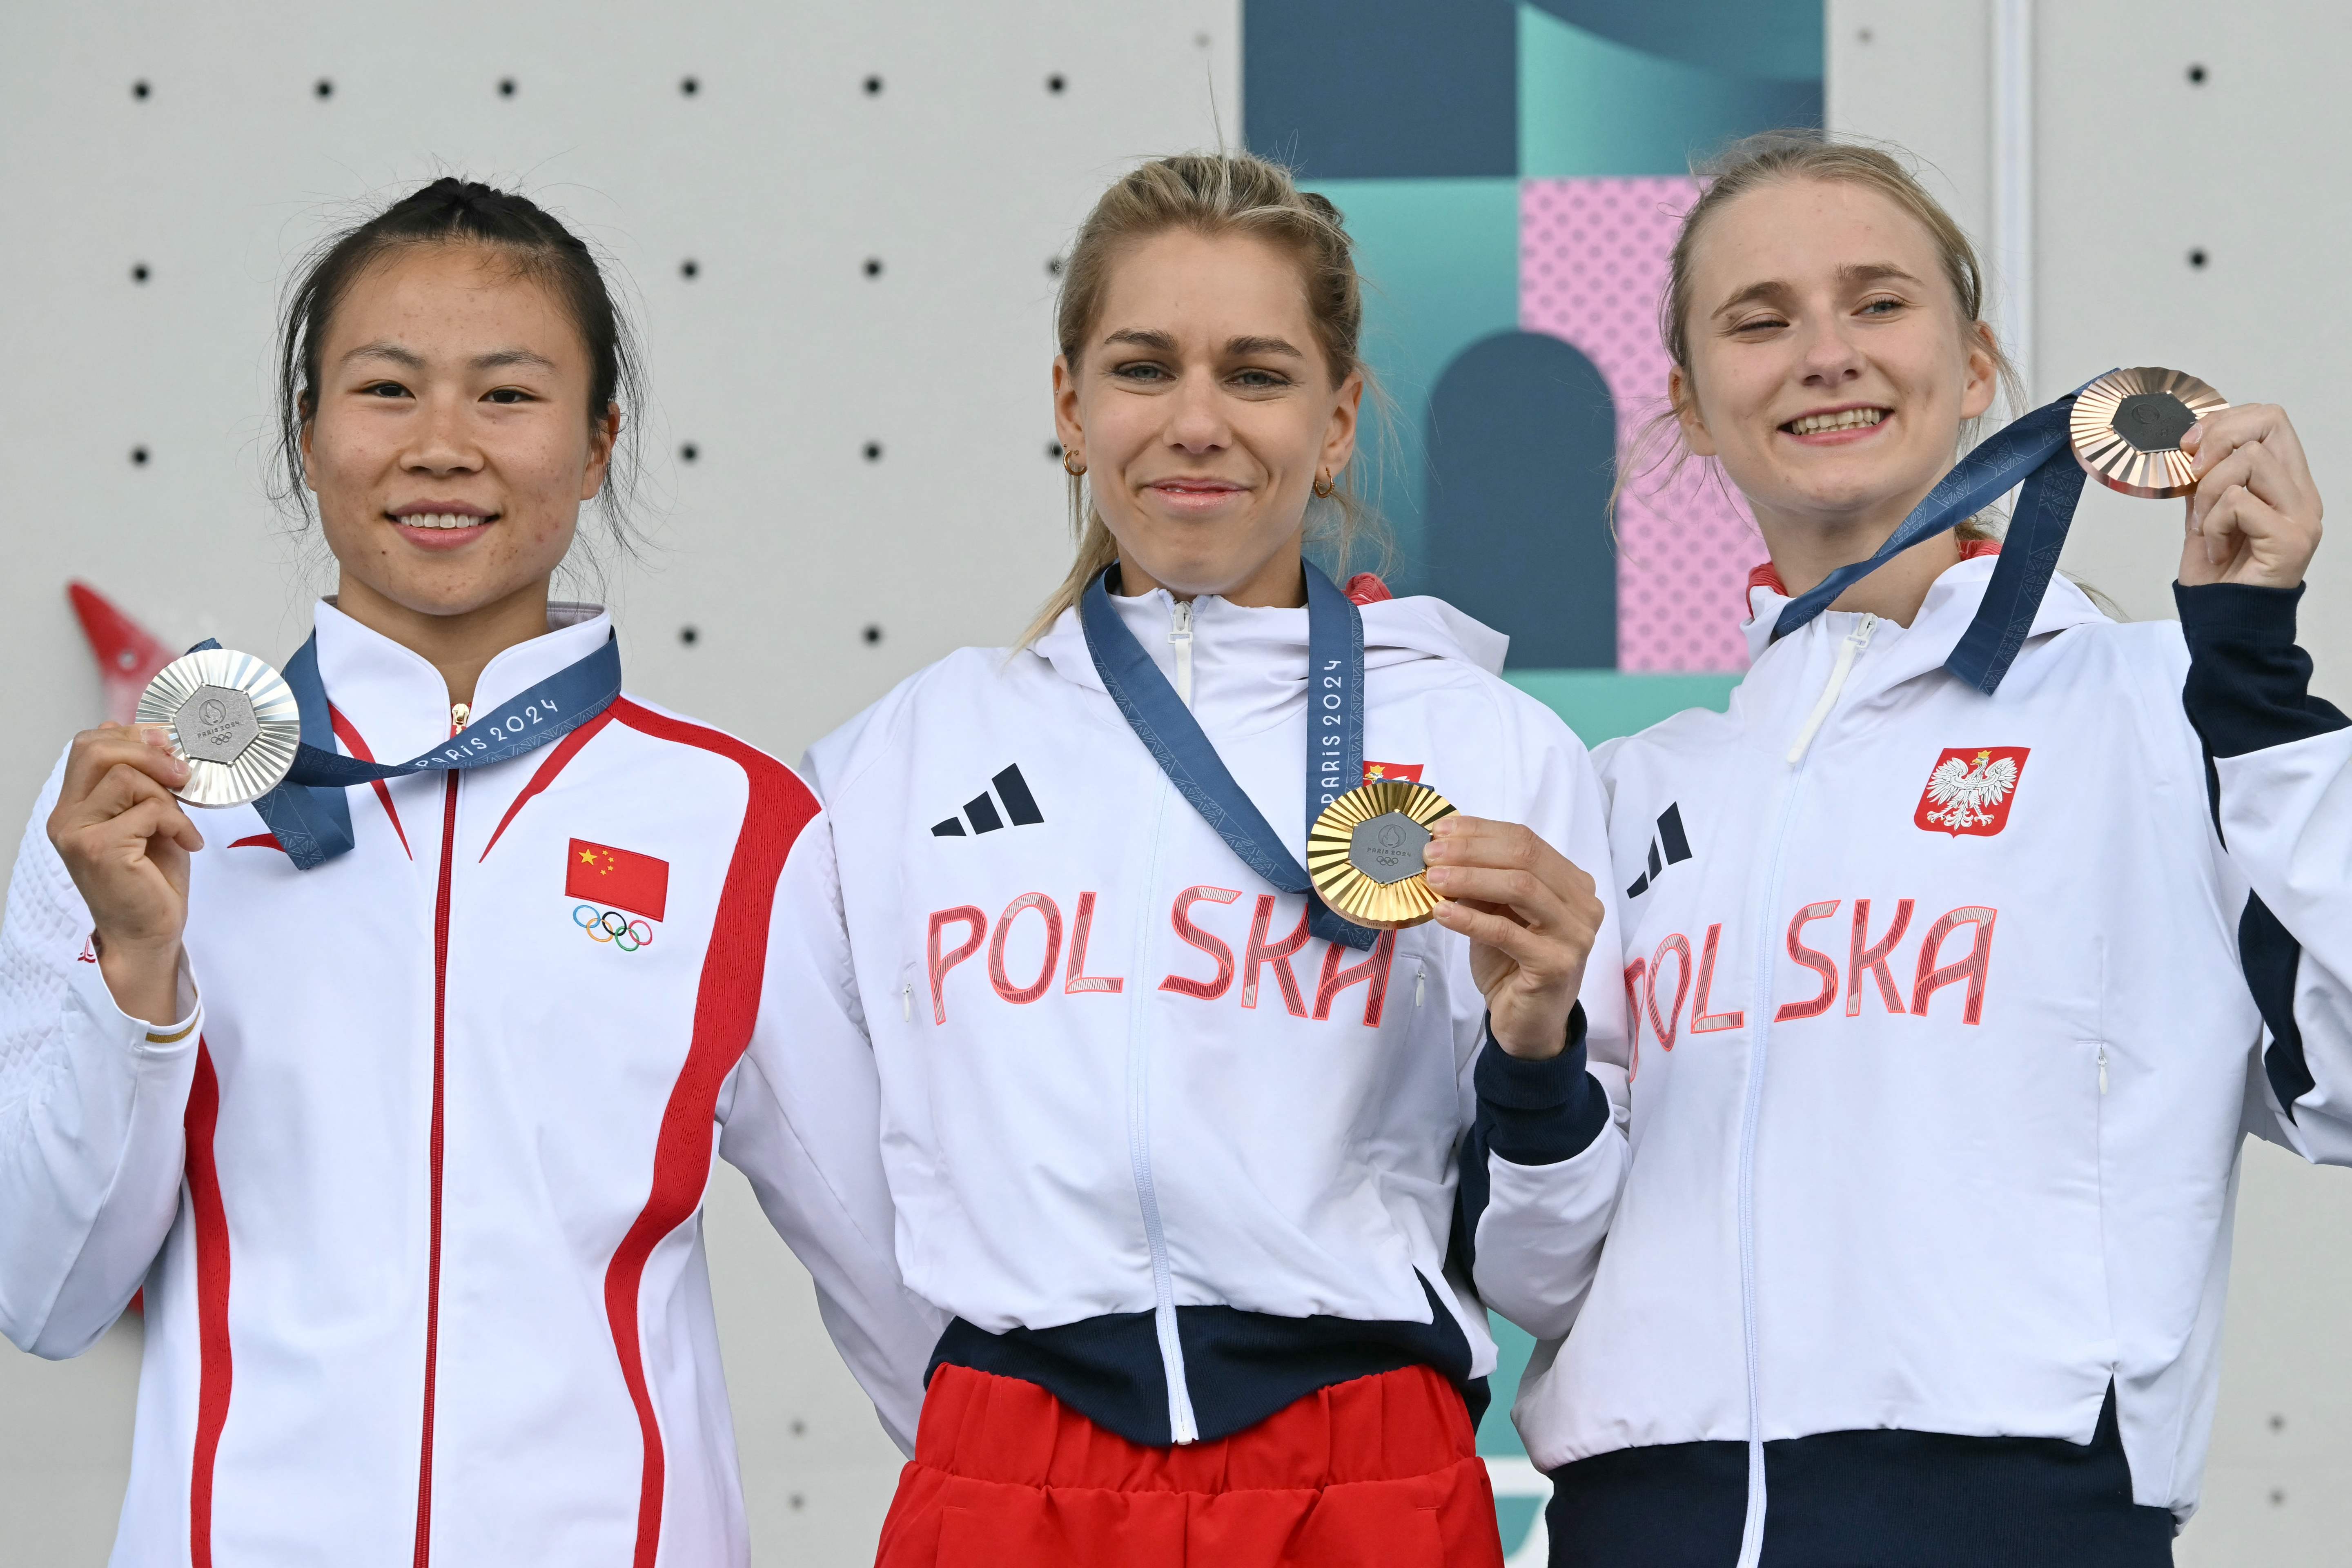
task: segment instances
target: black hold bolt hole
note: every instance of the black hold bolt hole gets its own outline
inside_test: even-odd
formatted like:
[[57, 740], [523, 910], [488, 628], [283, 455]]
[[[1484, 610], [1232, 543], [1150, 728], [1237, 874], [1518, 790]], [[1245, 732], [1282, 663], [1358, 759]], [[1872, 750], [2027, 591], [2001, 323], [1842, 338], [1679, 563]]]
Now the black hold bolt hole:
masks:
[[680, 643], [688, 647], [695, 646], [698, 639], [698, 630], [695, 626], [688, 626], [681, 628], [678, 635]]
[[1866, 26], [1858, 29], [1856, 36], [1858, 42], [1864, 45], [1868, 45], [1874, 41], [1874, 35], [1872, 29]]
[[2209, 258], [2207, 252], [2202, 247], [2189, 250], [2187, 258], [2189, 265], [2195, 269], [2202, 269], [2208, 265]]
[[514, 78], [502, 78], [498, 84], [498, 92], [504, 97], [513, 97], [517, 90], [517, 83]]
[[2279, 1488], [2272, 1488], [2269, 1492], [2268, 1497], [2270, 1503], [2273, 1506], [2282, 1506], [2286, 1499], [2285, 1491]]
[[883, 79], [878, 75], [868, 75], [863, 81], [863, 89], [869, 96], [877, 96], [882, 92], [884, 85]]
[[1055, 73], [1048, 76], [1045, 85], [1049, 93], [1059, 94], [1065, 91], [1066, 85], [1066, 79], [1061, 73]]
[[804, 1505], [804, 1499], [803, 1495], [798, 1493], [789, 1495], [789, 1506], [795, 1510], [801, 1510]]
[[2285, 1424], [2285, 1417], [2280, 1414], [2273, 1414], [2268, 1419], [2269, 1429], [2275, 1432], [2283, 1431]]
[[131, 459], [134, 466], [145, 466], [150, 460], [150, 449], [143, 446], [136, 446], [131, 451]]
[[143, 263], [133, 264], [131, 272], [132, 281], [142, 284], [149, 280], [151, 274], [149, 267]]
[[682, 277], [690, 280], [698, 278], [699, 269], [698, 262], [692, 258], [687, 258], [681, 262], [679, 269]]
[[698, 447], [694, 443], [688, 442], [681, 445], [679, 448], [679, 456], [682, 461], [688, 463], [696, 462], [699, 455]]
[[334, 85], [330, 79], [320, 78], [314, 85], [314, 93], [317, 98], [323, 100], [331, 98], [334, 91]]
[[870, 279], [881, 277], [885, 266], [879, 258], [869, 258], [862, 264], [865, 276]]
[[131, 89], [133, 100], [143, 100], [151, 96], [151, 84], [145, 79], [134, 80]]
[[1057, 439], [1046, 443], [1045, 455], [1049, 459], [1058, 461], [1065, 456], [1065, 448]]
[[1065, 262], [1063, 258], [1056, 256], [1048, 258], [1045, 263], [1045, 270], [1049, 276], [1059, 277], [1064, 269]]
[[798, 1436], [805, 1435], [806, 1429], [806, 1423], [803, 1420], [796, 1418], [790, 1423], [790, 1430], [792, 1436]]
[[2187, 68], [2187, 79], [2191, 85], [2202, 85], [2207, 79], [2207, 68], [2200, 64], [2192, 64]]
[[689, 75], [683, 78], [679, 84], [679, 89], [682, 95], [691, 97], [698, 93], [700, 85], [698, 78]]
[[879, 442], [868, 441], [863, 447], [863, 456], [868, 463], [877, 462], [882, 458], [883, 447]]
[[864, 641], [870, 646], [878, 644], [883, 639], [883, 629], [877, 625], [868, 624], [861, 633]]

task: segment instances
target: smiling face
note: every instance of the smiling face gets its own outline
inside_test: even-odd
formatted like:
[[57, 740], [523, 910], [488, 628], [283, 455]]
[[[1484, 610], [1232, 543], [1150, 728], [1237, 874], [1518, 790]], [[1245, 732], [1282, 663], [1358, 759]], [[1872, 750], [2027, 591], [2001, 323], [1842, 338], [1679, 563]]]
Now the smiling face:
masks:
[[1671, 386], [1692, 451], [1717, 459], [1750, 503], [1776, 558], [1810, 537], [1842, 536], [1841, 551], [1882, 541], [1953, 463], [1962, 422], [1986, 412], [1996, 391], [1996, 363], [1986, 328], [1966, 321], [1928, 229], [1882, 193], [1848, 182], [1795, 179], [1769, 184], [1735, 197], [1707, 218], [1692, 248], [1687, 329], [1691, 365], [1674, 371]]
[[1055, 365], [1055, 408], [1063, 446], [1086, 463], [1095, 506], [1119, 547], [1124, 590], [1131, 595], [1160, 585], [1181, 596], [1216, 594], [1244, 605], [1302, 603], [1298, 559], [1307, 504], [1318, 477], [1336, 476], [1351, 458], [1363, 380], [1354, 370], [1335, 384], [1316, 337], [1298, 261], [1278, 247], [1249, 237], [1171, 230], [1141, 241], [1115, 260], [1101, 309], [1075, 365], [1062, 358]]
[[492, 247], [449, 242], [404, 247], [355, 279], [328, 321], [301, 441], [306, 482], [316, 494], [323, 533], [341, 569], [341, 607], [368, 624], [467, 616], [544, 605], [549, 579], [572, 542], [580, 504], [601, 489], [619, 422], [615, 410], [589, 418], [590, 351], [552, 292]]

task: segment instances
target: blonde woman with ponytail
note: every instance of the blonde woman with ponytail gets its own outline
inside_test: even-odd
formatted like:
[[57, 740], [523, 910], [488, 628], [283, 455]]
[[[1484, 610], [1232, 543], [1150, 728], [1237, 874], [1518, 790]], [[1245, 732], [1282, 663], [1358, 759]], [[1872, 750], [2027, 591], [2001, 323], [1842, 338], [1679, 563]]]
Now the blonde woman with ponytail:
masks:
[[[1553, 1475], [1551, 1562], [1578, 1568], [1868, 1564], [2155, 1568], [2196, 1504], [2213, 1402], [2237, 1157], [2248, 1130], [2321, 1161], [2352, 1163], [2343, 784], [2352, 737], [2342, 714], [2311, 696], [2294, 611], [2319, 532], [2320, 497], [2284, 413], [2242, 404], [2170, 430], [2199, 476], [2180, 539], [2158, 541], [2171, 513], [2149, 508], [2150, 547], [2179, 551], [2178, 621], [2119, 625], [2051, 568], [2082, 473], [2065, 446], [2065, 399], [1971, 447], [2005, 373], [1969, 240], [1900, 163], [1881, 150], [1783, 133], [1733, 148], [1682, 225], [1662, 311], [1677, 445], [1740, 490], [1769, 554], [1747, 593], [1750, 668], [1726, 713], [1689, 712], [1602, 749], [1633, 1018], [1632, 1169], [1595, 1274], [1562, 1279], [1516, 1412], [1534, 1459]], [[1968, 510], [2025, 479], [2008, 544]]]
[[[1303, 552], [1319, 532], [1342, 552], [1360, 535], [1349, 479], [1369, 376], [1360, 359], [1360, 288], [1339, 214], [1270, 163], [1234, 153], [1160, 159], [1114, 183], [1080, 230], [1061, 294], [1053, 397], [1080, 533], [1077, 561], [1015, 650], [969, 649], [921, 672], [811, 752], [831, 835], [848, 958], [835, 1003], [863, 1016], [879, 1079], [883, 1145], [908, 1287], [952, 1319], [935, 1352], [917, 1441], [880, 1544], [888, 1566], [1500, 1564], [1492, 1498], [1472, 1436], [1494, 1357], [1481, 1290], [1587, 1266], [1622, 1175], [1622, 997], [1613, 923], [1583, 866], [1604, 858], [1600, 790], [1584, 750], [1554, 716], [1497, 679], [1505, 639], [1433, 599], [1394, 598], [1369, 574], [1338, 587]], [[1355, 928], [1311, 899], [1299, 864], [1309, 816], [1365, 776], [1419, 777], [1457, 805], [1425, 848], [1435, 920], [1401, 931]]]

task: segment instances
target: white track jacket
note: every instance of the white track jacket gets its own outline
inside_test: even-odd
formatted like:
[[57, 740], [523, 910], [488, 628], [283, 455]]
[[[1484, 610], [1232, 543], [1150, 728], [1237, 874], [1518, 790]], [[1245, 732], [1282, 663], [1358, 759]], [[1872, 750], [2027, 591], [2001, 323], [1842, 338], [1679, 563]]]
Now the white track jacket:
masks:
[[2112, 1381], [2136, 1501], [2187, 1514], [2195, 1505], [2212, 1412], [2238, 1152], [2249, 1130], [2322, 1161], [2352, 1161], [2352, 939], [2345, 872], [2352, 861], [2352, 735], [2331, 708], [2305, 701], [2290, 596], [2237, 588], [2184, 591], [2180, 624], [2116, 625], [2060, 578], [1997, 696], [1985, 698], [1940, 668], [1976, 610], [1995, 561], [1979, 557], [1945, 572], [1912, 626], [1836, 612], [1768, 647], [1784, 596], [1763, 575], [1750, 590], [1752, 668], [1724, 714], [1691, 710], [1601, 751], [1625, 925], [1624, 994], [1636, 1008], [1629, 1177], [1580, 1316], [1578, 1279], [1557, 1284], [1516, 1414], [1540, 1467], [1648, 1445], [1877, 1429], [2090, 1440]]
[[[1465, 1384], [1493, 1367], [1494, 1350], [1471, 1279], [1448, 1268], [1458, 1140], [1472, 1126], [1484, 1008], [1461, 937], [1427, 923], [1359, 952], [1308, 937], [1303, 899], [1267, 888], [1170, 784], [1101, 686], [1074, 610], [1030, 650], [966, 649], [920, 672], [814, 749], [807, 766], [827, 805], [853, 962], [827, 1008], [864, 1016], [880, 1073], [884, 1148], [908, 1285], [956, 1318], [939, 1358], [1031, 1378], [1131, 1439], [1165, 1444], [1224, 1436], [1330, 1380], [1418, 1361], [1440, 1363]], [[1412, 770], [1465, 813], [1526, 824], [1588, 868], [1606, 861], [1599, 785], [1582, 747], [1551, 712], [1496, 678], [1505, 640], [1432, 598], [1367, 603], [1366, 761]], [[1111, 601], [1193, 712], [1233, 774], [1297, 856], [1304, 842], [1307, 612], [1152, 593]], [[1574, 1160], [1496, 1182], [1488, 1225], [1518, 1204], [1553, 1215], [1615, 1189], [1624, 1141], [1612, 1125]], [[1622, 1055], [1623, 1004], [1613, 918], [1593, 952], [1583, 1001], [1599, 1077]]]
[[[853, 1026], [824, 1015], [843, 956], [817, 803], [787, 768], [730, 737], [627, 697], [554, 745], [470, 773], [414, 776], [350, 792], [357, 847], [311, 872], [294, 870], [250, 806], [199, 813], [187, 931], [189, 1015], [156, 1028], [116, 1009], [89, 951], [90, 920], [43, 829], [59, 784], [53, 774], [20, 848], [0, 939], [0, 1326], [20, 1347], [55, 1358], [86, 1349], [143, 1286], [146, 1333], [131, 1479], [113, 1562], [151, 1564], [742, 1563], [748, 1555], [731, 1427], [713, 1323], [698, 1217], [715, 1150], [747, 1172], [772, 1219], [814, 1274], [826, 1321], [903, 1447], [939, 1318], [900, 1289], [889, 1251], [894, 1219], [875, 1148], [873, 1070]], [[440, 676], [421, 658], [323, 605], [316, 612], [320, 668], [345, 751], [395, 761], [447, 738], [452, 715]], [[481, 712], [597, 647], [611, 631], [603, 614], [565, 606], [550, 634], [501, 653], [480, 677]]]

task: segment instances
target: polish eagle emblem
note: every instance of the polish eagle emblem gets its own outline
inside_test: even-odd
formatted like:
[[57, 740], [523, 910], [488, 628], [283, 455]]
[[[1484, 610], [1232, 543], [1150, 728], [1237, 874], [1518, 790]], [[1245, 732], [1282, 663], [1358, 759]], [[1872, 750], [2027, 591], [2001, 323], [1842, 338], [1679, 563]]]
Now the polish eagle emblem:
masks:
[[1980, 747], [1947, 749], [1931, 769], [1914, 819], [1923, 830], [1990, 837], [2002, 829], [2028, 754], [2027, 748]]

